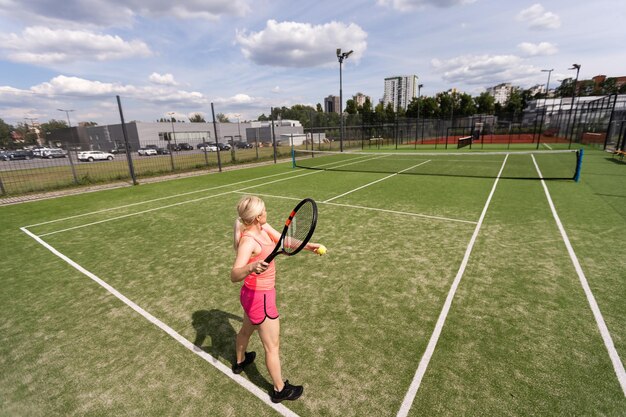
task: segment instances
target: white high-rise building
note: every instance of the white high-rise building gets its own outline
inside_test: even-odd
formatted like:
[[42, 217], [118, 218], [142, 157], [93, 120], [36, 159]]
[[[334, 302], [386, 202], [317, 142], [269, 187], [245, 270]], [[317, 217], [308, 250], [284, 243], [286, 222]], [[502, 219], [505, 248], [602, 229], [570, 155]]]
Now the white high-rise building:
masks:
[[487, 93], [491, 95], [495, 98], [495, 102], [504, 105], [508, 100], [514, 88], [510, 83], [503, 83], [486, 89]]
[[416, 92], [418, 83], [418, 77], [415, 75], [407, 75], [405, 76], [397, 76], [385, 78], [384, 83], [384, 88], [383, 103], [385, 108], [390, 102], [393, 106], [395, 112], [400, 108], [406, 110], [408, 105], [411, 101], [411, 100], [417, 96]]

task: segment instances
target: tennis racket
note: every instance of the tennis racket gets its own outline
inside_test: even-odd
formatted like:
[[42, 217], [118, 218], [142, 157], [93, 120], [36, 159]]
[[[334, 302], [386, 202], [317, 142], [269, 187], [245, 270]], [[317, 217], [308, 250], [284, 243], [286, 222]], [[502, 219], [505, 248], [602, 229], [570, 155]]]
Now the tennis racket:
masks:
[[312, 237], [317, 223], [317, 206], [314, 200], [307, 198], [297, 204], [290, 214], [285, 223], [281, 236], [272, 252], [264, 261], [270, 263], [277, 255], [282, 254], [289, 256], [293, 256], [303, 249]]

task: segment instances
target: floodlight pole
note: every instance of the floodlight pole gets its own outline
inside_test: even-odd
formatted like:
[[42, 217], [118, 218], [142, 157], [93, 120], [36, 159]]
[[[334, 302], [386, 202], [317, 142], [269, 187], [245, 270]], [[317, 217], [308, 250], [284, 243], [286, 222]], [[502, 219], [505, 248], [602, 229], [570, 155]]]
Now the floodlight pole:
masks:
[[541, 72], [548, 72], [548, 77], [546, 87], [546, 95], [544, 99], [544, 108], [542, 114], [540, 125], [539, 134], [537, 145], [538, 150], [539, 146], [542, 134], [543, 127], [545, 116], [545, 114], [547, 110], [547, 100], [549, 92], [549, 88], [551, 72], [555, 69], [542, 69]]
[[416, 127], [415, 144], [415, 149], [416, 149], [418, 137], [420, 110], [421, 89], [423, 86], [423, 84], [418, 84], [418, 92], [417, 111]]
[[[573, 64], [572, 68], [569, 68], [569, 70], [576, 70], [576, 75], [573, 87], [572, 98], [572, 102], [570, 108], [570, 112], [568, 118], [568, 127], [569, 127], [571, 120], [572, 112], [574, 109], [574, 103], [575, 101], [577, 84], [579, 73], [581, 66], [580, 64]], [[571, 134], [570, 139], [569, 146], [571, 149], [571, 145], [573, 138], [574, 132], [574, 128], [572, 124], [571, 130]], [[574, 117], [574, 121], [575, 123], [575, 119]]]
[[344, 127], [343, 112], [343, 108], [342, 85], [342, 64], [344, 60], [348, 58], [349, 55], [353, 53], [353, 51], [346, 52], [342, 53], [340, 48], [336, 49], [336, 53], [339, 63], [340, 85], [340, 105], [339, 109], [340, 119], [340, 151], [343, 152]]
[[[169, 112], [166, 114], [170, 115], [170, 119], [172, 130], [172, 139], [174, 140], [175, 148], [177, 144], [175, 137], [175, 131], [173, 117], [175, 114], [175, 112]], [[171, 145], [171, 140], [170, 143]]]

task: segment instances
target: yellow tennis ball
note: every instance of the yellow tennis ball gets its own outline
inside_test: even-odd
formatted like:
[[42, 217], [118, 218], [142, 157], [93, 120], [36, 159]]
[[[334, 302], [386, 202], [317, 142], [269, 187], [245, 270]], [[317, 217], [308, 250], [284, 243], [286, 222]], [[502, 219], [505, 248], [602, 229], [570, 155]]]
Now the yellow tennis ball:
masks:
[[316, 253], [321, 256], [325, 254], [327, 250], [325, 246], [322, 245], [316, 249]]

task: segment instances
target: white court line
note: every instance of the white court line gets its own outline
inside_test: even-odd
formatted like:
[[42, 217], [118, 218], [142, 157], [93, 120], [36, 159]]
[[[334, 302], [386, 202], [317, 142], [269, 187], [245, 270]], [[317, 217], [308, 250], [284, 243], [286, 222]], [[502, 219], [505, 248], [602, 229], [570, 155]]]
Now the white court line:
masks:
[[471, 253], [489, 206], [491, 200], [494, 194], [501, 175], [509, 155], [506, 155], [492, 188], [470, 241], [466, 250], [459, 269], [450, 289], [426, 349], [421, 359], [412, 382], [399, 410], [397, 416], [407, 417], [414, 400], [439, 338], [458, 286], [466, 268]]
[[550, 194], [541, 172], [533, 155], [533, 162], [540, 177], [543, 188], [553, 215], [575, 269], [580, 281], [596, 322], [602, 338], [609, 355], [619, 382], [626, 397], [626, 371], [613, 342], [612, 338], [584, 273], [564, 228], [557, 213]]
[[24, 227], [20, 229], [55, 255], [83, 274], [90, 278], [128, 306], [169, 335], [185, 347], [212, 365], [221, 372], [251, 393], [283, 416], [293, 417], [297, 417], [297, 414], [280, 404], [275, 404], [271, 402], [269, 395], [251, 382], [239, 375], [233, 374], [232, 370], [214, 357], [196, 346], [177, 332], [119, 292], [113, 287], [60, 252]]
[[550, 150], [552, 150], [552, 149], [548, 144], [542, 143], [542, 145], [546, 147]]
[[43, 225], [86, 216], [96, 214], [102, 213], [119, 209], [126, 208], [148, 203], [160, 201], [172, 198], [184, 196], [202, 192], [210, 191], [218, 189], [250, 182], [269, 178], [282, 175], [290, 174], [292, 172], [287, 172], [281, 173], [236, 182], [188, 192], [177, 194], [149, 200], [142, 201], [125, 205], [104, 209], [72, 216], [57, 219], [26, 226], [22, 227], [30, 228]]
[[[472, 224], [477, 224], [477, 221], [472, 221], [450, 218], [422, 214], [416, 213], [399, 211], [384, 209], [362, 206], [345, 204], [321, 202], [317, 204], [325, 204], [333, 206], [352, 208], [372, 211], [376, 211], [407, 216], [425, 218], [437, 220], [457, 222]], [[297, 201], [301, 201], [302, 198], [255, 193], [256, 196]], [[246, 193], [236, 191], [235, 193], [245, 194]]]
[[[155, 211], [190, 203], [196, 202], [234, 193], [236, 191], [228, 191], [225, 192], [199, 198], [171, 204], [124, 215], [114, 217], [98, 221], [80, 225], [43, 234], [38, 236], [42, 237], [86, 227], [111, 221], [130, 217]], [[276, 180], [253, 185], [248, 187], [245, 187], [237, 191], [245, 190], [274, 183], [309, 175], [317, 174], [325, 171], [315, 171]]]
[[[207, 196], [168, 205], [145, 210], [98, 221], [72, 227], [43, 234], [38, 235], [42, 237], [58, 233], [74, 230], [81, 228], [129, 217], [163, 209], [203, 200], [232, 193], [232, 191], [221, 193], [215, 195]], [[191, 194], [197, 192], [205, 191], [222, 188], [252, 181], [269, 178], [280, 175], [291, 174], [293, 172], [274, 174], [267, 176], [214, 187], [208, 189], [190, 192], [156, 199], [150, 200], [146, 202], [156, 201], [168, 198]], [[321, 173], [325, 171], [315, 171], [296, 175], [268, 182], [264, 182], [240, 189], [239, 191], [245, 190], [278, 182], [289, 180], [299, 177]], [[28, 228], [70, 219], [92, 214], [113, 210], [117, 208], [110, 208], [98, 211], [64, 218], [27, 226], [23, 226]], [[127, 207], [144, 203], [139, 202], [128, 205], [117, 207], [118, 208]], [[357, 162], [341, 165], [339, 167], [350, 165]]]
[[405, 169], [398, 172], [377, 180], [364, 185], [344, 193], [329, 199], [322, 202], [327, 203], [334, 200], [367, 187], [395, 176], [409, 170], [427, 163], [431, 161], [429, 160], [422, 162], [411, 167]]

